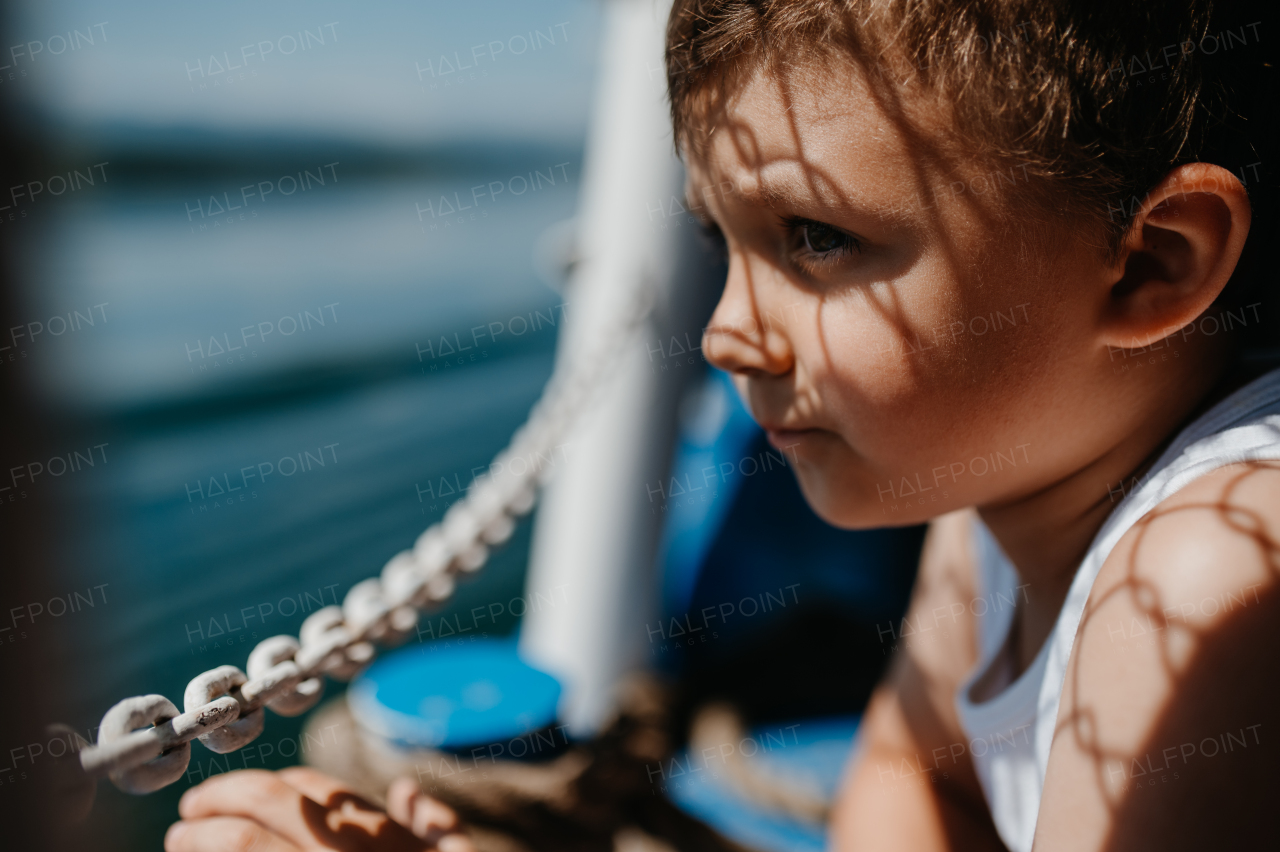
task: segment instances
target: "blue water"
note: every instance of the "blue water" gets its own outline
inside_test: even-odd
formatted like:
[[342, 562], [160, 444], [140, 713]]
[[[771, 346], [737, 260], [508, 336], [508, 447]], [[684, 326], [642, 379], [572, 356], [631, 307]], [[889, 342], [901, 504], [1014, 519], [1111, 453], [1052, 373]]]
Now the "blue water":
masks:
[[[587, 0], [478, 0], [474, 3], [231, 2], [214, 5], [73, 3], [24, 5], [11, 16], [15, 39], [49, 46], [5, 84], [17, 109], [12, 138], [31, 149], [32, 181], [103, 163], [94, 184], [24, 202], [17, 219], [3, 221], [22, 321], [43, 328], [4, 369], [16, 369], [44, 404], [50, 426], [43, 465], [77, 450], [98, 460], [29, 484], [25, 496], [52, 518], [43, 588], [50, 596], [91, 593], [96, 605], [36, 625], [21, 642], [42, 644], [58, 672], [45, 687], [60, 696], [63, 720], [90, 736], [106, 708], [127, 695], [160, 692], [178, 703], [191, 676], [224, 662], [241, 665], [255, 642], [268, 635], [296, 632], [307, 613], [338, 600], [437, 519], [523, 420], [551, 371], [556, 335], [568, 307], [532, 261], [540, 234], [575, 213], [598, 44], [599, 5]], [[202, 776], [235, 766], [194, 744], [191, 776], [150, 797], [128, 797], [102, 782], [89, 828], [96, 849], [157, 849], [181, 793]], [[530, 528], [525, 520], [508, 545], [436, 618], [520, 596]], [[325, 42], [287, 56], [276, 53], [236, 76], [209, 76], [211, 57], [329, 25]], [[257, 766], [296, 764], [299, 721], [270, 716]], [[470, 70], [446, 74], [439, 59], [498, 41], [513, 48]], [[99, 24], [96, 41], [59, 54], [57, 38]], [[509, 612], [481, 628], [494, 635], [516, 626]], [[554, 37], [516, 54], [534, 30]]]
[[[572, 182], [496, 209], [483, 228], [456, 224], [435, 234], [419, 227], [410, 202], [475, 185], [488, 174], [388, 185], [369, 183], [314, 196], [292, 210], [282, 206], [248, 228], [192, 235], [168, 202], [125, 192], [70, 210], [39, 235], [38, 284], [30, 293], [34, 317], [54, 316], [53, 304], [107, 303], [105, 320], [32, 349], [26, 370], [63, 417], [65, 449], [100, 445], [106, 461], [59, 478], [38, 480], [41, 497], [55, 500], [60, 521], [49, 587], [60, 592], [98, 587], [99, 605], [58, 622], [58, 663], [69, 687], [64, 719], [89, 734], [106, 708], [126, 695], [160, 692], [178, 703], [189, 678], [218, 664], [242, 665], [254, 643], [267, 635], [296, 632], [309, 611], [334, 603], [437, 519], [522, 422], [549, 375], [564, 299], [538, 278], [530, 258], [542, 229], [572, 214], [578, 188]], [[127, 798], [102, 783], [94, 816], [125, 849], [154, 847], [179, 795], [198, 775], [149, 798]], [[510, 542], [440, 615], [519, 597], [529, 541], [527, 520]], [[215, 357], [189, 355], [190, 346], [301, 312], [310, 329], [264, 341]], [[264, 743], [296, 739], [300, 721], [270, 717]], [[480, 626], [491, 636], [514, 628], [510, 615]], [[471, 350], [442, 356], [441, 336]], [[196, 744], [192, 766], [208, 766], [211, 755]], [[336, 302], [323, 327], [310, 320]], [[269, 767], [297, 762], [276, 754]], [[491, 337], [466, 339], [478, 326]]]
[[[579, 155], [574, 149], [534, 149], [468, 173], [433, 176], [370, 177], [339, 162], [308, 190], [289, 197], [244, 200], [258, 177], [278, 184], [280, 168], [246, 168], [244, 177], [221, 177], [160, 190], [102, 188], [97, 195], [83, 195], [32, 226], [25, 314], [57, 331], [69, 313], [71, 329], [56, 337], [47, 332], [30, 346], [38, 386], [60, 406], [91, 411], [190, 404], [202, 397], [241, 393], [244, 386], [293, 371], [374, 362], [394, 369], [424, 363], [441, 369], [439, 335], [461, 332], [463, 341], [490, 350], [540, 336], [528, 325], [530, 311], [555, 319], [564, 313], [564, 299], [537, 280], [531, 259], [537, 238], [551, 224], [571, 215], [580, 185]], [[229, 201], [240, 208], [216, 217], [202, 213], [214, 203], [224, 210]], [[446, 216], [441, 199], [471, 207]]]

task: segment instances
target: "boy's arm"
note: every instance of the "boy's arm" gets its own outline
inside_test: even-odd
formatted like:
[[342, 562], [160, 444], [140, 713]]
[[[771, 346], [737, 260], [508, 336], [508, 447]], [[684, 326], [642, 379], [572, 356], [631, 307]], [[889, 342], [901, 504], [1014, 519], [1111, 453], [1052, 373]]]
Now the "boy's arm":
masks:
[[1147, 849], [1182, 850], [1253, 848], [1265, 837], [1273, 844], [1280, 784], [1275, 771], [1280, 749], [1280, 592], [1280, 466], [1273, 463], [1236, 465], [1202, 477], [1166, 500], [1123, 537], [1095, 581], [1067, 671], [1037, 826], [1035, 852]]
[[[860, 752], [851, 768], [833, 813], [832, 838], [835, 849], [860, 852], [961, 849], [1003, 849], [991, 823], [953, 705], [953, 694], [976, 660], [975, 624], [968, 604], [975, 598], [970, 535], [972, 514], [966, 510], [938, 518], [930, 526], [908, 615], [905, 641], [894, 624], [894, 639], [898, 644], [890, 670], [872, 698], [859, 731]], [[963, 604], [963, 614], [957, 615], [952, 604]]]

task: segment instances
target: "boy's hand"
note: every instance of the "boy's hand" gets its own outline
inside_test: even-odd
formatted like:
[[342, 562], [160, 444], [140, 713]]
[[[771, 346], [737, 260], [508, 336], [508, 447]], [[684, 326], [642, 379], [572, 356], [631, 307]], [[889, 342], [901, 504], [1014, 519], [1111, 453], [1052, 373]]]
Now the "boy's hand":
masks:
[[428, 842], [428, 848], [438, 849], [442, 852], [474, 852], [473, 844], [460, 831], [457, 815], [450, 807], [421, 793], [416, 782], [406, 777], [399, 777], [389, 786], [387, 797], [387, 813], [398, 823], [407, 828], [417, 837]]
[[420, 794], [411, 779], [398, 779], [389, 792], [389, 816], [334, 779], [309, 768], [297, 767], [279, 771], [245, 770], [217, 776], [186, 792], [178, 805], [182, 820], [170, 827], [165, 839], [165, 852], [233, 852], [246, 849], [255, 852], [309, 852], [327, 850], [346, 852], [475, 852], [470, 840], [458, 831], [458, 822], [453, 810]]

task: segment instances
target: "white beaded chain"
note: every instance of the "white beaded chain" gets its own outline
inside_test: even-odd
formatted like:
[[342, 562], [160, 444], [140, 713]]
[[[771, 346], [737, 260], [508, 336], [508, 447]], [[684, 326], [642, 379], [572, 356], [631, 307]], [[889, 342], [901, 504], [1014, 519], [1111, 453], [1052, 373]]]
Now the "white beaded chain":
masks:
[[171, 784], [184, 775], [190, 760], [191, 740], [197, 738], [215, 753], [228, 753], [251, 743], [264, 729], [264, 707], [282, 716], [300, 716], [322, 698], [325, 675], [347, 681], [371, 661], [378, 645], [390, 647], [403, 643], [415, 628], [420, 610], [445, 601], [455, 589], [455, 575], [475, 572], [486, 562], [491, 547], [503, 544], [514, 532], [514, 519], [532, 510], [536, 487], [553, 466], [526, 464], [524, 473], [514, 473], [510, 462], [516, 458], [551, 458], [554, 445], [593, 395], [648, 314], [652, 295], [641, 286], [631, 307], [611, 329], [601, 329], [599, 351], [578, 361], [571, 370], [558, 367], [527, 420], [490, 467], [455, 504], [408, 549], [391, 558], [378, 576], [352, 585], [341, 606], [328, 606], [313, 613], [302, 623], [299, 638], [281, 634], [263, 640], [250, 652], [245, 670], [227, 664], [199, 674], [185, 687], [182, 712], [164, 696], [155, 694], [126, 698], [115, 705], [102, 718], [97, 744], [85, 746], [78, 754], [84, 781], [72, 785], [88, 791], [85, 812], [92, 800], [93, 779], [105, 774], [124, 792], [143, 795]]

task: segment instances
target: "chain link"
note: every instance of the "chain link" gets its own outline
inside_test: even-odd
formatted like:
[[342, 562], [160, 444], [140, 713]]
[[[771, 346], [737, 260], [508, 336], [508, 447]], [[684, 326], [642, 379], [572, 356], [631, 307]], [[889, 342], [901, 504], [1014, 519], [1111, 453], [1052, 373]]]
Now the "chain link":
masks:
[[[143, 795], [180, 779], [190, 762], [191, 740], [197, 738], [217, 754], [231, 752], [253, 741], [264, 729], [264, 707], [282, 716], [297, 716], [314, 706], [322, 697], [325, 676], [347, 681], [373, 660], [377, 644], [390, 648], [407, 640], [416, 627], [419, 610], [439, 604], [453, 595], [456, 575], [473, 573], [485, 564], [491, 548], [509, 540], [517, 518], [532, 510], [537, 485], [546, 478], [554, 465], [534, 465], [529, 459], [552, 459], [555, 443], [586, 406], [649, 313], [652, 295], [647, 287], [638, 287], [634, 301], [614, 328], [602, 329], [600, 352], [586, 354], [573, 370], [557, 368], [525, 424], [516, 431], [510, 443], [443, 518], [420, 535], [412, 548], [390, 558], [378, 576], [353, 585], [340, 606], [328, 606], [311, 614], [302, 624], [298, 639], [284, 634], [263, 639], [250, 653], [245, 672], [226, 664], [192, 678], [184, 693], [184, 713], [162, 695], [135, 696], [120, 701], [103, 716], [97, 743], [79, 750], [79, 765], [90, 779], [106, 774], [121, 791]], [[511, 461], [525, 458], [524, 472], [515, 474]]]

